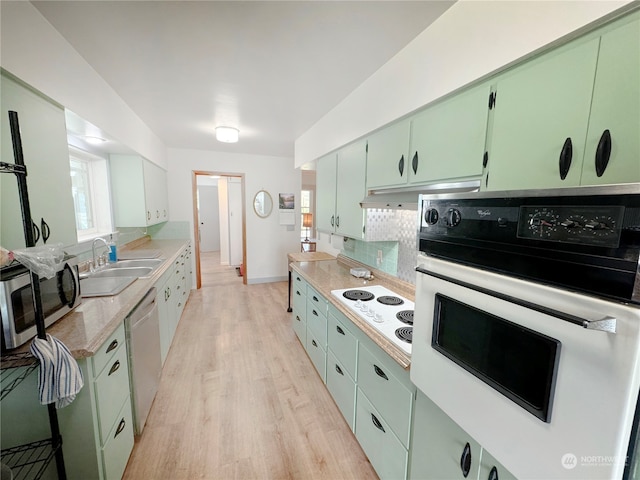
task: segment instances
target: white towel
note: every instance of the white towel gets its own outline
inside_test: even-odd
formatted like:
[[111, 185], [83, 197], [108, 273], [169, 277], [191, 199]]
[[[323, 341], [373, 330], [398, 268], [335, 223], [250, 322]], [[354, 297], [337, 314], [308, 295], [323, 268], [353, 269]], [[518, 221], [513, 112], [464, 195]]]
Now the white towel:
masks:
[[40, 361], [39, 380], [39, 389], [40, 403], [44, 405], [55, 402], [58, 409], [62, 408], [70, 404], [84, 385], [82, 372], [77, 363], [65, 345], [47, 333], [46, 339], [34, 338], [30, 348], [31, 353]]

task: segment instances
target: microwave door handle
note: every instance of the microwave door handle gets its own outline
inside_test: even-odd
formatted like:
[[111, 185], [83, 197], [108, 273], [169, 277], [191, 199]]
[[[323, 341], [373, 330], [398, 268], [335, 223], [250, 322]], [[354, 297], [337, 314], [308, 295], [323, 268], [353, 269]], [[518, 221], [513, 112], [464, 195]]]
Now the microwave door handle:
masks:
[[[78, 293], [77, 290], [78, 287], [73, 270], [68, 263], [65, 265], [63, 270], [58, 273], [58, 292], [61, 302], [69, 307], [72, 307], [75, 302]], [[64, 273], [68, 270], [72, 278], [73, 292], [70, 299], [66, 297], [63, 286], [63, 281]]]

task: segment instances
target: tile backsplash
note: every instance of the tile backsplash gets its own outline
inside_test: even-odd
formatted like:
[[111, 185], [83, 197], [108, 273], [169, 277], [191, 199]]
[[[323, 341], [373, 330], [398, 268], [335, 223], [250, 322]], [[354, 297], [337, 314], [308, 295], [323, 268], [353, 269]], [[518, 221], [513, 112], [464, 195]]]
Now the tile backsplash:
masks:
[[392, 238], [395, 240], [375, 241], [363, 241], [351, 239], [345, 239], [341, 251], [345, 256], [397, 277], [415, 285], [416, 281], [415, 270], [417, 258], [417, 244], [418, 212], [411, 210], [367, 209], [367, 238], [375, 240]]

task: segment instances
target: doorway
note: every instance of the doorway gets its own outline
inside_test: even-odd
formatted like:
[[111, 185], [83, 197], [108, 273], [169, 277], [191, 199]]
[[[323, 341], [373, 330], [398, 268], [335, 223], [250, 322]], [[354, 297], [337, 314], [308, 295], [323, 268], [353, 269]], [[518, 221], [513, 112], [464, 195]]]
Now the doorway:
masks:
[[[242, 278], [243, 284], [247, 284], [246, 240], [245, 199], [245, 183], [244, 174], [229, 172], [199, 171], [192, 171], [192, 195], [194, 218], [194, 233], [196, 273], [196, 288], [200, 289], [202, 285], [202, 264], [203, 252], [219, 251], [220, 264], [234, 266]], [[204, 256], [211, 259], [211, 255]], [[217, 193], [217, 199], [213, 198]]]

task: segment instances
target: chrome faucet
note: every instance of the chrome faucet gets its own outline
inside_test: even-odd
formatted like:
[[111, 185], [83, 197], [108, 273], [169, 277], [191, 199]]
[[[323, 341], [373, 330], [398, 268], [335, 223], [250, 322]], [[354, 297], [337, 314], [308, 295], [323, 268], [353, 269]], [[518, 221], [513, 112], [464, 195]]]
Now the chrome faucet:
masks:
[[96, 243], [101, 241], [108, 250], [109, 246], [105, 239], [101, 238], [102, 237], [98, 237], [93, 240], [92, 247], [93, 265], [94, 269], [102, 265], [99, 258], [97, 260], [96, 255]]

